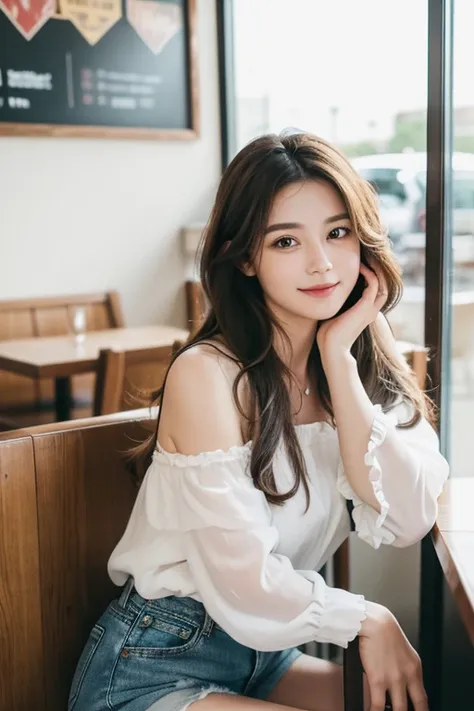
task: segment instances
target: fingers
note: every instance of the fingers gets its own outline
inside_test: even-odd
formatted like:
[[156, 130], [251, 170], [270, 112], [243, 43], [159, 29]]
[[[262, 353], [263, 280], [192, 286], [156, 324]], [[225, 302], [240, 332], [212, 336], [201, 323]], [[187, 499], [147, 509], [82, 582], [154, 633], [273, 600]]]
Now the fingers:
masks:
[[399, 682], [392, 685], [390, 689], [390, 701], [391, 705], [388, 707], [394, 711], [407, 711], [408, 706], [406, 684], [401, 682]]
[[415, 679], [408, 683], [408, 693], [410, 698], [412, 702], [414, 711], [428, 711], [428, 701], [425, 689], [424, 688], [421, 676], [421, 670], [419, 675], [417, 675]]
[[388, 293], [386, 282], [382, 275], [377, 273], [375, 270], [361, 263], [360, 266], [360, 272], [367, 282], [367, 286], [364, 292], [364, 297], [366, 300], [371, 302], [378, 311], [383, 307], [387, 299]]
[[385, 707], [386, 699], [386, 689], [384, 684], [371, 683], [369, 679], [370, 701], [370, 711], [384, 711]]

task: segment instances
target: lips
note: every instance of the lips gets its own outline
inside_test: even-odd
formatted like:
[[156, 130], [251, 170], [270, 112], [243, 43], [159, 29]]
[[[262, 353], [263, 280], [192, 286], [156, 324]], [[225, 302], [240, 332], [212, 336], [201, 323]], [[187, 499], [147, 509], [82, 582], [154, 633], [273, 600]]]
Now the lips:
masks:
[[308, 288], [309, 289], [299, 289], [301, 292], [311, 296], [320, 297], [327, 296], [331, 294], [335, 289], [338, 285], [338, 283], [333, 283], [331, 284], [323, 284]]

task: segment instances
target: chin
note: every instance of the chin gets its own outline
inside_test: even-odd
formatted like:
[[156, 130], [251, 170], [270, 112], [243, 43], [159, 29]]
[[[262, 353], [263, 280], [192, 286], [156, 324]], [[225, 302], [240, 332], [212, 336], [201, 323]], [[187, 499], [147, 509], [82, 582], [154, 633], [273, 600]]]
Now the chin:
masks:
[[301, 316], [317, 321], [330, 319], [335, 317], [341, 310], [346, 302], [346, 299], [336, 298], [338, 299], [328, 299], [326, 303], [316, 303], [304, 309], [301, 309]]

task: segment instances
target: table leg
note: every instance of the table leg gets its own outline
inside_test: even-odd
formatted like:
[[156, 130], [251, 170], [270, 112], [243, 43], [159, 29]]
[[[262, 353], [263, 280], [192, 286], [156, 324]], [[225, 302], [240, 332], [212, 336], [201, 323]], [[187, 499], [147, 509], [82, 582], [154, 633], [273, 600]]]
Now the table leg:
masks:
[[430, 711], [441, 711], [443, 635], [443, 573], [436, 553], [431, 535], [427, 535], [421, 542], [421, 572], [419, 646], [423, 667], [424, 682], [429, 701]]
[[55, 397], [56, 419], [58, 422], [72, 419], [71, 418], [72, 399], [71, 394], [71, 381], [69, 377], [59, 377], [55, 379]]

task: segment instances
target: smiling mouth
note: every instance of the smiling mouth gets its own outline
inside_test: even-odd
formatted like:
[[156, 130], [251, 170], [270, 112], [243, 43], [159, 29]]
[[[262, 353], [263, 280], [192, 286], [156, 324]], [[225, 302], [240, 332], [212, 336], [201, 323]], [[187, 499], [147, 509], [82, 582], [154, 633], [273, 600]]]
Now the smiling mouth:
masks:
[[333, 283], [335, 284], [322, 285], [314, 287], [307, 289], [299, 289], [301, 292], [314, 297], [322, 297], [330, 295], [335, 289], [339, 283]]

